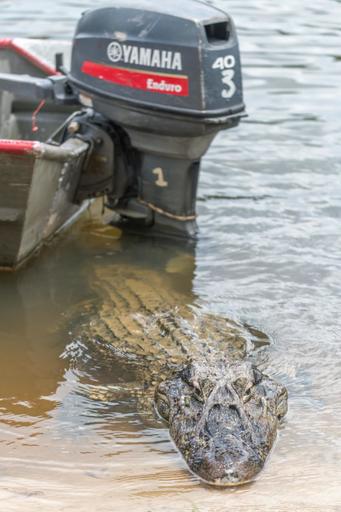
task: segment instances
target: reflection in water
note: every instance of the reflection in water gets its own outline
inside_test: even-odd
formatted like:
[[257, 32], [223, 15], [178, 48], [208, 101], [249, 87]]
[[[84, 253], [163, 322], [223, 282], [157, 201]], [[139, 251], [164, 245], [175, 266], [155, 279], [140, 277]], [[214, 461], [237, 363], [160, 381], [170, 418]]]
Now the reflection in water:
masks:
[[[49, 411], [55, 404], [49, 402], [47, 397], [54, 393], [64, 373], [64, 364], [59, 358], [61, 332], [57, 332], [56, 323], [63, 312], [62, 303], [67, 307], [67, 298], [62, 291], [60, 275], [58, 284], [58, 276], [52, 273], [58, 269], [49, 264], [48, 268], [41, 267], [28, 269], [23, 273], [15, 275], [6, 274], [1, 276], [1, 291], [0, 330], [1, 341], [0, 348], [0, 375], [1, 403], [2, 409], [7, 408], [20, 415], [27, 413], [33, 416], [39, 416]], [[71, 300], [68, 305], [73, 305]]]
[[[35, 418], [43, 417], [56, 407], [58, 392], [68, 378], [68, 371], [75, 372], [74, 378], [85, 380], [86, 375], [77, 375], [76, 361], [89, 362], [88, 347], [77, 344], [69, 330], [72, 322], [76, 329], [81, 332], [82, 321], [88, 324], [90, 311], [99, 309], [102, 305], [100, 284], [96, 283], [96, 269], [108, 266], [113, 269], [113, 275], [106, 273], [107, 284], [110, 288], [110, 279], [115, 279], [115, 272], [119, 273], [121, 280], [129, 279], [131, 272], [135, 271], [134, 277], [142, 283], [149, 271], [164, 287], [163, 294], [175, 293], [178, 303], [191, 304], [195, 299], [192, 290], [194, 264], [193, 245], [179, 250], [172, 242], [148, 241], [133, 237], [122, 240], [116, 239], [117, 232], [114, 228], [83, 222], [74, 235], [45, 251], [43, 255], [18, 274], [4, 274], [0, 275], [2, 304], [0, 311], [0, 371], [1, 411], [17, 415], [20, 421], [25, 416]], [[96, 361], [90, 361], [84, 371], [97, 371]], [[112, 378], [112, 361], [109, 362], [107, 378]], [[70, 358], [74, 368], [69, 368]]]
[[[103, 307], [101, 289], [93, 279], [98, 269], [108, 267], [119, 272], [121, 280], [133, 275], [143, 283], [144, 277], [148, 273], [164, 285], [163, 295], [172, 294], [185, 305], [193, 304], [197, 297], [191, 292], [194, 269], [194, 246], [177, 247], [175, 243], [145, 240], [135, 237], [117, 238], [117, 229], [83, 221], [72, 233], [47, 250], [19, 274], [1, 274], [1, 296], [5, 300], [1, 309], [0, 382], [0, 426], [1, 464], [10, 482], [15, 473], [14, 496], [27, 496], [20, 483], [30, 486], [29, 497], [39, 498], [39, 480], [32, 482], [24, 476], [28, 470], [34, 481], [44, 468], [45, 487], [49, 486], [59, 473], [68, 475], [70, 482], [74, 476], [78, 482], [90, 479], [101, 480], [118, 471], [116, 478], [130, 485], [120, 463], [117, 467], [114, 459], [121, 454], [129, 466], [134, 459], [135, 467], [143, 463], [146, 451], [174, 454], [161, 421], [155, 421], [152, 430], [150, 424], [144, 427], [129, 387], [135, 376], [113, 360], [108, 361], [91, 353], [91, 349], [74, 336], [72, 327], [81, 332], [82, 321], [85, 329], [89, 321], [89, 312]], [[162, 481], [163, 465], [161, 460], [160, 474], [154, 477]], [[104, 466], [98, 462], [102, 456], [109, 462]], [[180, 469], [181, 478], [188, 482], [182, 474], [187, 471]], [[70, 483], [69, 491], [72, 498], [73, 489]], [[74, 457], [78, 466], [73, 468]], [[180, 466], [176, 462], [173, 471]]]
[[[199, 195], [199, 218], [201, 233], [195, 252], [195, 269], [185, 268], [172, 250], [147, 241], [118, 241], [114, 231], [102, 228], [93, 235], [79, 227], [17, 275], [0, 275], [0, 509], [9, 512], [118, 510], [183, 512], [229, 510], [278, 511], [287, 510], [335, 512], [340, 510], [340, 404], [340, 282], [341, 278], [340, 197], [341, 154], [340, 49], [340, 2], [331, 0], [272, 2], [268, 0], [251, 1], [221, 0], [216, 2], [234, 16], [240, 38], [244, 71], [245, 99], [250, 117], [237, 129], [219, 135], [203, 163]], [[115, 260], [120, 263], [128, 257], [132, 265], [151, 266], [190, 304], [198, 304], [215, 313], [256, 327], [254, 344], [263, 368], [289, 387], [290, 405], [286, 423], [267, 467], [255, 485], [233, 491], [205, 489], [194, 477], [190, 477], [160, 424], [152, 428], [142, 423], [128, 389], [135, 377], [128, 372], [92, 357], [87, 347], [74, 342], [71, 331], [88, 320], [86, 311], [97, 304], [99, 290], [93, 287], [91, 265]], [[16, 35], [70, 37], [80, 12], [94, 4], [88, 0], [34, 1], [1, 1], [0, 35], [4, 37]], [[122, 399], [103, 401], [100, 393], [109, 386], [122, 389]], [[262, 331], [270, 336], [262, 340]]]

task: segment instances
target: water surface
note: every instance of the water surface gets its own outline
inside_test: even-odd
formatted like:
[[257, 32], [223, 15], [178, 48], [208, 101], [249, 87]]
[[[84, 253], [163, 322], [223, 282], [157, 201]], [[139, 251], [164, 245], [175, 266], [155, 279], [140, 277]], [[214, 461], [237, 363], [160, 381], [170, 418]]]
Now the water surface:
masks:
[[[192, 264], [178, 255], [180, 249], [135, 239], [116, 240], [116, 231], [102, 230], [87, 218], [18, 275], [0, 275], [0, 509], [6, 511], [109, 511], [113, 510], [160, 511], [274, 510], [327, 511], [340, 510], [341, 338], [341, 240], [340, 236], [341, 210], [340, 178], [341, 172], [341, 105], [340, 96], [341, 58], [341, 2], [332, 0], [274, 2], [269, 0], [222, 0], [216, 3], [232, 14], [238, 27], [244, 68], [245, 99], [250, 117], [236, 130], [220, 133], [203, 162], [198, 203], [200, 234]], [[290, 410], [271, 458], [257, 483], [232, 491], [207, 488], [189, 474], [161, 424], [145, 425], [132, 398], [103, 401], [100, 393], [108, 386], [126, 387], [132, 376], [94, 356], [74, 341], [70, 318], [87, 325], [89, 304], [95, 304], [100, 294], [93, 277], [94, 267], [109, 262], [128, 263], [140, 268], [151, 268], [190, 305], [195, 304], [259, 330], [270, 339], [264, 344], [255, 336], [259, 365], [287, 385], [290, 396]], [[88, 1], [54, 1], [0, 0], [0, 35], [69, 38], [81, 12], [94, 4]]]

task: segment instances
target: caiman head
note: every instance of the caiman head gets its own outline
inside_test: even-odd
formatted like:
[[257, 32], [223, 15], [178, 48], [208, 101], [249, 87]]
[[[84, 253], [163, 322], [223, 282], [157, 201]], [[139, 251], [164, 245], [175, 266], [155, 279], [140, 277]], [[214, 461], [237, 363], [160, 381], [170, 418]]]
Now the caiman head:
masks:
[[204, 363], [191, 363], [170, 379], [160, 383], [156, 390], [155, 399], [158, 412], [168, 422], [171, 436], [192, 472], [211, 485], [232, 486], [243, 484], [254, 480], [263, 467], [276, 437], [277, 427], [287, 410], [287, 390], [248, 362], [228, 364], [220, 361], [213, 365]]

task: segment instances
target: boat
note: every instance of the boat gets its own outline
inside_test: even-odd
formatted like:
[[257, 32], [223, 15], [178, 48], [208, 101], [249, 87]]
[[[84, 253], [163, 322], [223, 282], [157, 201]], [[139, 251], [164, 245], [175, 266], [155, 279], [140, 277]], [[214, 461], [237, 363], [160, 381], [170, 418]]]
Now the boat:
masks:
[[[14, 270], [22, 264], [44, 244], [66, 226], [74, 222], [87, 205], [85, 203], [78, 205], [73, 202], [75, 191], [80, 178], [81, 162], [88, 148], [87, 144], [77, 139], [70, 140], [59, 146], [45, 142], [72, 113], [75, 107], [65, 106], [59, 107], [51, 102], [45, 104], [38, 114], [37, 110], [39, 104], [13, 95], [6, 91], [0, 91], [0, 269]], [[43, 77], [57, 75], [53, 62], [54, 55], [60, 51], [61, 47], [66, 58], [70, 55], [71, 43], [58, 41], [21, 39], [2, 39], [0, 43], [0, 72]]]
[[151, 5], [149, 0], [115, 0], [113, 5], [83, 12], [72, 41], [28, 39], [0, 39], [0, 269], [16, 269], [26, 261], [45, 243], [77, 218], [93, 198], [104, 197], [106, 205], [126, 228], [169, 237], [195, 238], [197, 230], [196, 219], [196, 197], [201, 159], [220, 130], [236, 127], [246, 114], [243, 100], [241, 68], [238, 41], [233, 21], [227, 13], [196, 0], [188, 0], [184, 10], [180, 0], [167, 0], [161, 5]]

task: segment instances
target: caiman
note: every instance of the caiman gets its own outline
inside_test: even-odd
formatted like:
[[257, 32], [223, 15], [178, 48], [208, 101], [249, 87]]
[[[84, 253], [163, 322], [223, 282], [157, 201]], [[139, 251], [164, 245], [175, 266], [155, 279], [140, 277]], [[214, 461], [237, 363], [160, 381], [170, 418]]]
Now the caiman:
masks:
[[[183, 291], [179, 291], [183, 277], [176, 260], [171, 261], [164, 273], [149, 267], [142, 261], [140, 265], [122, 261], [118, 264], [113, 257], [92, 266], [93, 275], [89, 277], [100, 298], [100, 304], [86, 313], [91, 319], [81, 326], [82, 338], [96, 350], [97, 357], [114, 358], [132, 367], [140, 384], [139, 405], [145, 411], [152, 402], [159, 415], [167, 422], [171, 438], [192, 472], [208, 484], [227, 486], [239, 485], [254, 480], [263, 467], [274, 442], [279, 424], [287, 410], [287, 392], [284, 387], [258, 369], [247, 357], [247, 338], [242, 326], [219, 316], [205, 313]], [[183, 262], [191, 256], [182, 257]]]

